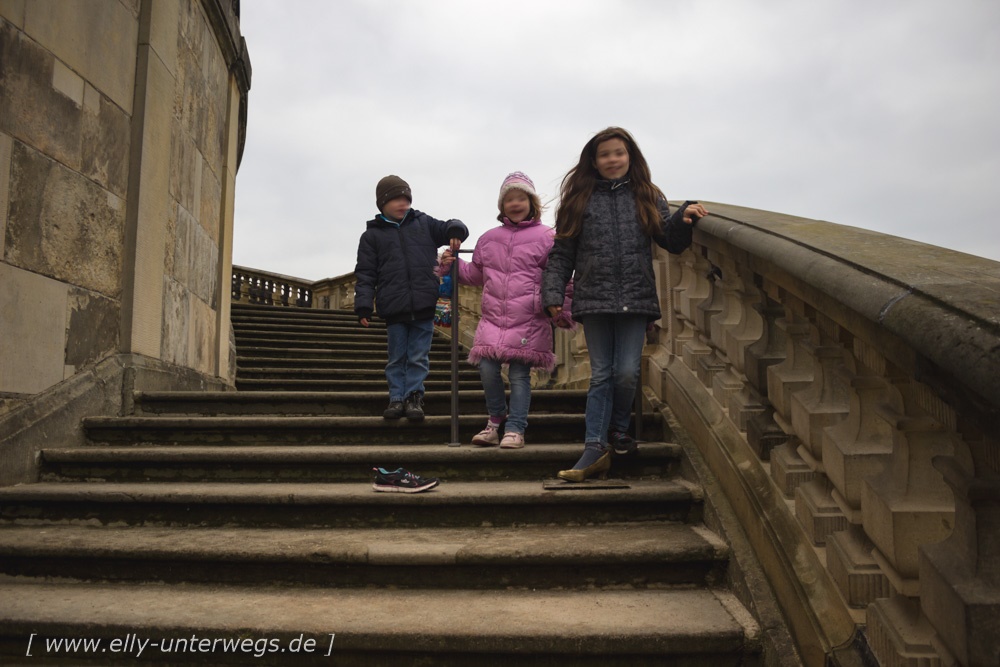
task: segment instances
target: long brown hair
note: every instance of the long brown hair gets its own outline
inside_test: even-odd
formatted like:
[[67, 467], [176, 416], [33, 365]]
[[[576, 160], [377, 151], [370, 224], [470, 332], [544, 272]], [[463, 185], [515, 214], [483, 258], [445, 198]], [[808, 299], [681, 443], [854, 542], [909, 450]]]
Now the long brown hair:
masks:
[[595, 165], [597, 151], [599, 144], [612, 139], [619, 139], [624, 142], [629, 158], [629, 168], [627, 174], [632, 191], [635, 196], [640, 225], [647, 236], [654, 236], [662, 231], [662, 218], [656, 202], [664, 196], [659, 188], [652, 183], [649, 167], [633, 137], [621, 127], [609, 127], [599, 132], [587, 142], [581, 153], [579, 161], [564, 177], [560, 191], [560, 204], [556, 214], [556, 238], [569, 238], [577, 236], [582, 230], [584, 212], [600, 177]]

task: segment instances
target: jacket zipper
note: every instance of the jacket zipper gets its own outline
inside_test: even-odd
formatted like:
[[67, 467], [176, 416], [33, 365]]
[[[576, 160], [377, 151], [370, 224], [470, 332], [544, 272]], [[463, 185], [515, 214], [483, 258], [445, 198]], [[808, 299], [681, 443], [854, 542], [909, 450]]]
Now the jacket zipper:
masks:
[[415, 305], [412, 284], [412, 278], [410, 274], [410, 265], [403, 234], [402, 225], [410, 214], [410, 210], [407, 213], [397, 226], [397, 230], [399, 234], [400, 244], [400, 249], [403, 259], [406, 272], [406, 278], [408, 286], [410, 305], [410, 320], [415, 322]]
[[623, 284], [621, 273], [621, 243], [620, 239], [621, 227], [618, 212], [618, 186], [614, 186], [611, 190], [614, 223], [613, 236], [615, 240], [615, 258], [614, 262], [615, 272], [615, 285], [618, 287], [612, 291], [615, 293], [616, 306], [615, 313], [619, 311], [621, 304], [621, 295]]

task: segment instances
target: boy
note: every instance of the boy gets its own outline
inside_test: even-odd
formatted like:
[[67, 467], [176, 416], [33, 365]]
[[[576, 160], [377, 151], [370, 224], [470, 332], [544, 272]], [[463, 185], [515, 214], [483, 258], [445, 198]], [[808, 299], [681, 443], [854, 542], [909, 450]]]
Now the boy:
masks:
[[373, 302], [379, 316], [387, 322], [388, 361], [385, 371], [389, 389], [389, 404], [382, 417], [397, 420], [405, 415], [408, 419], [421, 420], [424, 416], [423, 407], [424, 382], [429, 370], [429, 354], [433, 332], [433, 322], [439, 283], [435, 270], [438, 246], [449, 245], [454, 253], [468, 236], [468, 228], [459, 220], [440, 221], [412, 208], [412, 195], [409, 185], [398, 176], [391, 175], [379, 180], [376, 189], [376, 205], [381, 213], [369, 222], [360, 239], [356, 264], [355, 313], [363, 326], [368, 327], [373, 314]]

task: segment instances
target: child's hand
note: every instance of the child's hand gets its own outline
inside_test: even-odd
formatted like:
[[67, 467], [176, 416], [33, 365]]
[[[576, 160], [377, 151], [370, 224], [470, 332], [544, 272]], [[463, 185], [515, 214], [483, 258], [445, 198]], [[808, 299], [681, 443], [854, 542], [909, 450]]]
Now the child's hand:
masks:
[[451, 265], [454, 260], [454, 257], [451, 249], [446, 249], [442, 254], [439, 261], [440, 265], [447, 268]]
[[461, 246], [462, 240], [456, 237], [450, 238], [450, 250], [457, 253]]
[[683, 220], [685, 224], [691, 224], [702, 217], [708, 215], [708, 211], [699, 203], [695, 203], [688, 206], [684, 211]]
[[562, 312], [562, 306], [548, 306], [546, 309], [550, 317], [555, 318]]
[[367, 328], [369, 326], [369, 322], [368, 318], [360, 318], [359, 323], [363, 326]]

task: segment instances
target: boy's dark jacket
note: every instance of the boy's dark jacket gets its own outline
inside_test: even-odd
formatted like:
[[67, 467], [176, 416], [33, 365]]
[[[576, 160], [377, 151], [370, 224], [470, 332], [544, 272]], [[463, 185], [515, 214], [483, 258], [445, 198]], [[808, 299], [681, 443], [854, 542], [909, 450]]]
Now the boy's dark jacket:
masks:
[[589, 314], [627, 314], [644, 315], [651, 320], [661, 317], [653, 269], [651, 240], [672, 253], [682, 253], [692, 242], [692, 226], [683, 222], [683, 212], [691, 202], [687, 202], [671, 215], [666, 200], [661, 199], [658, 203], [663, 221], [663, 232], [652, 239], [644, 234], [639, 224], [634, 193], [628, 181], [599, 181], [584, 211], [584, 221], [581, 231], [576, 237], [556, 239], [542, 278], [542, 307], [562, 305], [565, 287], [571, 276], [574, 280], [573, 318], [578, 319]]
[[411, 208], [397, 226], [379, 217], [367, 222], [367, 228], [360, 239], [355, 270], [356, 279], [354, 312], [360, 318], [371, 318], [376, 307], [378, 316], [390, 324], [399, 322], [433, 318], [438, 295], [439, 280], [435, 273], [438, 247], [448, 244], [451, 238], [467, 239], [469, 233], [467, 227], [459, 220], [442, 221]]

